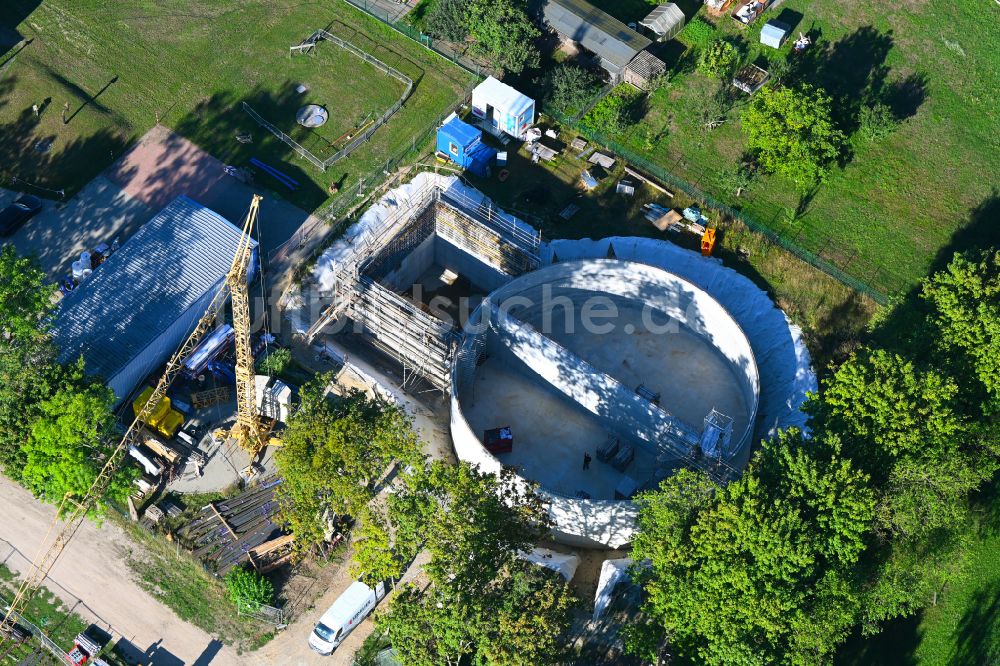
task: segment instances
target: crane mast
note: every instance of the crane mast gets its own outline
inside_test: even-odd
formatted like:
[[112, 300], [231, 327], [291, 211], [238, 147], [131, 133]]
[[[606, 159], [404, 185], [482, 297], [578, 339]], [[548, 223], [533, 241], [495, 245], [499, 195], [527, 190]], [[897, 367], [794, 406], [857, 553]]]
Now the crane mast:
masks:
[[[254, 194], [244, 223], [240, 242], [227, 276], [194, 329], [167, 363], [164, 371], [146, 404], [127, 428], [119, 444], [109, 456], [84, 496], [78, 501], [68, 494], [62, 499], [57, 512], [22, 582], [17, 590], [6, 615], [0, 618], [0, 649], [9, 641], [6, 637], [19, 615], [44, 581], [89, 512], [105, 495], [118, 468], [124, 460], [130, 447], [142, 443], [141, 426], [151, 415], [182, 368], [185, 361], [212, 326], [228, 295], [232, 302], [236, 355], [237, 417], [231, 436], [254, 457], [265, 445], [255, 404], [254, 366], [250, 336], [250, 316], [247, 280], [252, 253], [252, 233], [257, 220], [261, 196]], [[0, 656], [6, 657], [9, 647]]]
[[232, 436], [253, 458], [266, 444], [256, 407], [255, 370], [250, 335], [251, 323], [247, 277], [252, 258], [251, 233], [256, 222], [261, 196], [254, 195], [245, 223], [240, 246], [226, 279], [231, 298], [236, 357], [235, 368], [237, 395], [237, 420], [232, 430]]

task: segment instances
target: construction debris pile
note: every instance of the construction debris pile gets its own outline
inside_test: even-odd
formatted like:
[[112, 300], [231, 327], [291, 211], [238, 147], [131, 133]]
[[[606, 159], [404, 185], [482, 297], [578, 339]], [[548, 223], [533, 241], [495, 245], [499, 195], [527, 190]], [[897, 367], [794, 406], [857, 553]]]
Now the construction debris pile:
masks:
[[286, 533], [273, 521], [279, 505], [274, 491], [282, 479], [273, 479], [264, 482], [253, 489], [229, 499], [213, 502], [202, 508], [197, 518], [179, 530], [178, 539], [212, 570], [223, 576], [231, 567], [248, 563], [260, 573], [266, 573], [291, 560], [294, 537]]

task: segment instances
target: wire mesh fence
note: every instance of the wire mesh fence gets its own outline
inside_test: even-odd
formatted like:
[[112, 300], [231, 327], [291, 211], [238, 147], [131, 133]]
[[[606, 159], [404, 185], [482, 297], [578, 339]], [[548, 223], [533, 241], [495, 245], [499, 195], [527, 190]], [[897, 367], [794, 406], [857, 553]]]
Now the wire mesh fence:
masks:
[[400, 10], [391, 8], [395, 3], [373, 0], [345, 0], [345, 1], [406, 36], [478, 77], [485, 76], [488, 72], [484, 66], [465, 54], [421, 31], [409, 23], [399, 20]]
[[[778, 246], [851, 288], [870, 297], [881, 305], [888, 301], [887, 291], [894, 291], [897, 287], [892, 276], [887, 273], [883, 267], [874, 266], [858, 257], [856, 250], [841, 246], [832, 239], [825, 239], [814, 251], [805, 248], [798, 242], [802, 234], [801, 229], [794, 233], [782, 233], [743, 211], [734, 208], [713, 197], [696, 185], [674, 175], [670, 169], [650, 161], [631, 148], [560, 114], [550, 114], [561, 122], [572, 127], [587, 139], [606, 148], [656, 179], [682, 192], [705, 207], [714, 209], [726, 217], [738, 221], [773, 244]], [[705, 181], [709, 178], [704, 174], [700, 181]]]

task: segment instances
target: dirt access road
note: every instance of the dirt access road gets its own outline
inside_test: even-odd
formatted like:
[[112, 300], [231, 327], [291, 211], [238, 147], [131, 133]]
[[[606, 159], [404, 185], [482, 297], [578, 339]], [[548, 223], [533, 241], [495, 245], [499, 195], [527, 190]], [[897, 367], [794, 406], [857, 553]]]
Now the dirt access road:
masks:
[[[135, 583], [126, 560], [126, 553], [135, 546], [121, 529], [107, 521], [100, 527], [87, 520], [80, 528], [53, 569], [46, 587], [84, 618], [124, 636], [149, 663], [167, 665], [227, 666], [245, 663], [233, 651], [203, 631], [183, 621]], [[11, 545], [0, 544], [0, 552], [7, 556], [12, 547], [27, 557], [33, 557], [55, 514], [55, 507], [37, 501], [25, 490], [5, 477], [0, 477], [0, 504], [4, 509], [0, 524], [0, 537]], [[9, 568], [23, 573], [29, 564], [14, 552], [5, 562]]]
[[[108, 521], [99, 527], [88, 521], [83, 524], [53, 569], [45, 586], [83, 618], [121, 635], [135, 647], [136, 656], [143, 655], [146, 664], [157, 666], [244, 666], [249, 663], [283, 666], [350, 666], [354, 653], [374, 627], [367, 619], [331, 657], [320, 657], [307, 646], [308, 636], [319, 616], [353, 581], [345, 565], [337, 574], [333, 582], [317, 601], [313, 611], [303, 613], [285, 630], [259, 651], [243, 656], [200, 629], [179, 619], [171, 610], [138, 586], [126, 559], [128, 550], [139, 547], [118, 527]], [[0, 475], [0, 504], [4, 509], [0, 526], [0, 557], [8, 568], [24, 573], [29, 563], [22, 555], [33, 556], [55, 513], [55, 507], [38, 502], [25, 489]]]

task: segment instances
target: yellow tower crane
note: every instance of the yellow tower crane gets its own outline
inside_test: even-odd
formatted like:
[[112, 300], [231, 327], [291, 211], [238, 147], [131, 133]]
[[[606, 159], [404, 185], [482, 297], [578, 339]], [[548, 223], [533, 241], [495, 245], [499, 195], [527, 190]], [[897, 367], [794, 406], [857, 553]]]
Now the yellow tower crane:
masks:
[[[168, 362], [163, 374], [146, 403], [128, 427], [121, 441], [108, 458], [82, 499], [77, 500], [68, 494], [62, 499], [58, 511], [9, 607], [7, 614], [0, 619], [0, 649], [4, 646], [19, 615], [44, 581], [88, 513], [105, 494], [117, 469], [125, 459], [130, 446], [141, 444], [143, 440], [140, 428], [163, 398], [188, 357], [211, 327], [227, 296], [231, 297], [236, 351], [237, 418], [230, 435], [253, 457], [266, 445], [255, 403], [254, 364], [250, 339], [250, 317], [247, 279], [252, 253], [252, 238], [262, 196], [254, 194], [243, 226], [241, 240], [226, 278], [192, 332]], [[5, 657], [13, 645], [1, 651], [0, 658]]]

